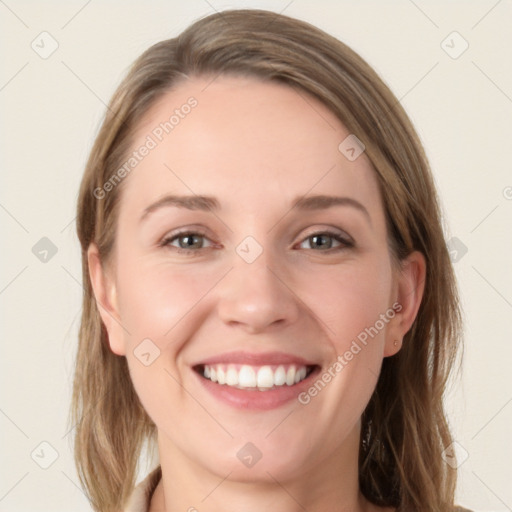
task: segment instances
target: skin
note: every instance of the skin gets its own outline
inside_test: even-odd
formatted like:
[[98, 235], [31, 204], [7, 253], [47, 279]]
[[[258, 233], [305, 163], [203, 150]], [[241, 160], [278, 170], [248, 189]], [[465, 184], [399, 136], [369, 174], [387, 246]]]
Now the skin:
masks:
[[[361, 415], [375, 387], [383, 358], [393, 356], [401, 347], [401, 340], [413, 323], [422, 298], [426, 259], [416, 251], [404, 261], [401, 271], [393, 268], [387, 242], [385, 215], [375, 173], [364, 153], [351, 163], [337, 148], [350, 133], [322, 103], [283, 85], [247, 78], [219, 77], [213, 81], [195, 77], [179, 85], [151, 108], [140, 125], [132, 147], [138, 148], [155, 128], [193, 95], [199, 103], [135, 168], [123, 183], [115, 247], [111, 260], [102, 264], [93, 243], [88, 252], [91, 280], [113, 353], [126, 357], [134, 385], [144, 407], [158, 428], [158, 444], [163, 477], [153, 496], [150, 511], [200, 510], [257, 512], [269, 507], [278, 512], [334, 510], [354, 512], [384, 510], [369, 503], [359, 491], [357, 470]], [[378, 320], [397, 300], [402, 308], [308, 405], [295, 401], [268, 411], [241, 410], [222, 403], [205, 390], [190, 366], [218, 354], [241, 349], [251, 352], [282, 351], [313, 360], [326, 369], [346, 351], [358, 334]], [[215, 213], [169, 206], [159, 208], [140, 220], [145, 209], [167, 194], [215, 196], [221, 206]], [[349, 197], [363, 204], [367, 214], [349, 204], [305, 212], [291, 206], [295, 198], [318, 194]], [[174, 238], [168, 246], [158, 244], [182, 228], [205, 231], [193, 254], [178, 253], [180, 239]], [[160, 351], [160, 356], [147, 367], [134, 356], [134, 349], [148, 337]], [[248, 236], [253, 236], [264, 252], [249, 264], [234, 250]], [[261, 451], [263, 457], [249, 469], [235, 455], [249, 441]], [[328, 230], [354, 241], [353, 247], [327, 237], [328, 251], [309, 237]]]

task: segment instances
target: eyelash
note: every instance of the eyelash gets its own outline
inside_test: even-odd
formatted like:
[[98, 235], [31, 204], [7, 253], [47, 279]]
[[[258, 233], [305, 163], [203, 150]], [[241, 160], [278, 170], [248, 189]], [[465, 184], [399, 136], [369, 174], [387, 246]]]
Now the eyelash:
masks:
[[[203, 249], [210, 249], [213, 247], [202, 247], [198, 249], [187, 249], [179, 247], [171, 246], [172, 242], [186, 236], [197, 236], [208, 239], [207, 235], [201, 231], [183, 231], [164, 238], [159, 244], [160, 247], [166, 247], [176, 252], [192, 256], [198, 255], [199, 251]], [[313, 232], [301, 240], [300, 244], [316, 236], [325, 236], [330, 237], [342, 245], [323, 250], [305, 249], [311, 251], [330, 254], [354, 247], [355, 244], [351, 241], [344, 238], [338, 233], [327, 230]]]

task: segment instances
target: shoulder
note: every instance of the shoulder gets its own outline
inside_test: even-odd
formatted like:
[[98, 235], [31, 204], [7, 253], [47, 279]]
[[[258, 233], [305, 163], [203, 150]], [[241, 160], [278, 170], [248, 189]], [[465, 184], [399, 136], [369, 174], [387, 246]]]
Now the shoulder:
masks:
[[157, 485], [161, 478], [161, 467], [159, 466], [152, 471], [152, 472], [148, 474], [146, 478], [137, 485], [134, 489], [128, 500], [123, 512], [147, 512], [148, 510], [152, 495]]

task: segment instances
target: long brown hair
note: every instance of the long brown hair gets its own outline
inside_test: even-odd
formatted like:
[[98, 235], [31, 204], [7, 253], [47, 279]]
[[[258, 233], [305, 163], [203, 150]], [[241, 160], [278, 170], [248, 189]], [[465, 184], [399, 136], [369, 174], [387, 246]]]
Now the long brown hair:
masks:
[[322, 101], [365, 146], [365, 151], [376, 172], [385, 206], [390, 250], [396, 263], [416, 249], [426, 256], [427, 268], [424, 296], [417, 316], [397, 356], [385, 359], [376, 389], [362, 417], [359, 469], [360, 489], [369, 501], [379, 505], [396, 507], [401, 511], [443, 511], [452, 510], [456, 472], [442, 461], [442, 452], [452, 441], [443, 406], [443, 395], [449, 373], [456, 360], [461, 322], [455, 279], [445, 241], [438, 198], [424, 150], [411, 123], [397, 99], [370, 66], [345, 44], [307, 23], [278, 14], [259, 10], [237, 10], [220, 12], [197, 21], [176, 38], [157, 43], [138, 58], [113, 97], [87, 163], [78, 199], [77, 231], [81, 243], [84, 293], [71, 418], [76, 427], [75, 456], [80, 478], [96, 511], [111, 512], [122, 507], [133, 487], [144, 442], [153, 443], [157, 429], [141, 405], [133, 388], [125, 358], [112, 354], [92, 291], [86, 252], [91, 243], [97, 243], [103, 264], [107, 262], [114, 246], [117, 212], [122, 184], [101, 197], [96, 192], [122, 166], [132, 142], [133, 133], [149, 107], [180, 81], [192, 76], [241, 75], [288, 84], [301, 94], [307, 93]]

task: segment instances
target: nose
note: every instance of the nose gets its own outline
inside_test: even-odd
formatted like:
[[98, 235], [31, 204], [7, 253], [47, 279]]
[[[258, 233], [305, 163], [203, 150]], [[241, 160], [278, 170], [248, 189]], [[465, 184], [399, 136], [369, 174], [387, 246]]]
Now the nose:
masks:
[[289, 282], [286, 273], [270, 267], [264, 252], [255, 262], [249, 263], [239, 260], [223, 281], [218, 304], [218, 312], [222, 321], [231, 326], [237, 326], [243, 329], [248, 333], [256, 333], [275, 328], [279, 326], [283, 327], [292, 324], [300, 317], [300, 301]]

